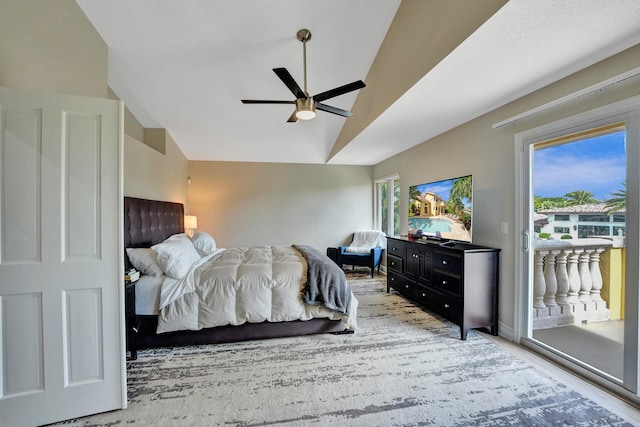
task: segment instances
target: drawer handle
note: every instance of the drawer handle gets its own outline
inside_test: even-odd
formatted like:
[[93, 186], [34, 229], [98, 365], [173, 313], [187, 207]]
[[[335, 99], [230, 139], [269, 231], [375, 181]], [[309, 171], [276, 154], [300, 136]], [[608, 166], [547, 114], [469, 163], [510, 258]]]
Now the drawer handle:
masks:
[[442, 283], [443, 285], [447, 285], [448, 282], [445, 280], [443, 280]]
[[422, 297], [426, 297], [428, 295], [426, 293], [422, 293]]
[[393, 277], [392, 276], [390, 280], [393, 281], [396, 279]]
[[446, 260], [443, 260], [442, 263], [443, 265], [447, 265], [448, 264]]
[[409, 287], [409, 285], [405, 285], [405, 288], [408, 289]]
[[446, 308], [450, 308], [450, 305], [448, 304], [444, 304], [445, 309]]

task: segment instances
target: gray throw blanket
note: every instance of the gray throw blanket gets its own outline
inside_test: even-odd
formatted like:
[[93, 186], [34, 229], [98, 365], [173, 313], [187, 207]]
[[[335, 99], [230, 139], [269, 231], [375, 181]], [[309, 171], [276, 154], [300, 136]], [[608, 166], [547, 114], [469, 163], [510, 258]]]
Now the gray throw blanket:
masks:
[[303, 303], [311, 305], [322, 305], [328, 309], [345, 315], [349, 315], [349, 309], [351, 302], [351, 290], [342, 269], [325, 255], [313, 247], [306, 245], [291, 245], [297, 250], [302, 253], [306, 260], [308, 265], [307, 280], [303, 293]]

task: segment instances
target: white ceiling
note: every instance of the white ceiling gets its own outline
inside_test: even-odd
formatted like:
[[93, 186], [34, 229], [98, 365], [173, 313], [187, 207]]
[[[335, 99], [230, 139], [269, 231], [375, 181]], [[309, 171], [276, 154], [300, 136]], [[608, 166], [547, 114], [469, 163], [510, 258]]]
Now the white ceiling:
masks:
[[[292, 95], [271, 69], [285, 66], [302, 88], [303, 84], [302, 45], [295, 37], [298, 30], [307, 27], [313, 34], [307, 45], [308, 87], [311, 95], [357, 80], [364, 80], [400, 4], [399, 0], [192, 0], [179, 2], [174, 0], [76, 0], [109, 47], [108, 83], [145, 128], [166, 128], [189, 160], [206, 160], [305, 163], [326, 163], [346, 118], [323, 112], [309, 122], [286, 123], [293, 109], [291, 105], [243, 105], [239, 99], [294, 99]], [[640, 42], [640, 0], [511, 0], [328, 162], [335, 164], [357, 164], [372, 165]], [[357, 96], [357, 91], [324, 102], [349, 111]]]

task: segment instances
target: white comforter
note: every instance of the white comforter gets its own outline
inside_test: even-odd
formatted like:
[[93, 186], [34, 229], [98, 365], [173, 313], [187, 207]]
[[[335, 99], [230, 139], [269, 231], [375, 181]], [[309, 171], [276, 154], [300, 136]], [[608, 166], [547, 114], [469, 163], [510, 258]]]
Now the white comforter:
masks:
[[238, 325], [246, 322], [257, 323], [266, 321], [277, 322], [318, 318], [341, 319], [346, 328], [356, 329], [357, 300], [352, 296], [348, 317], [318, 305], [311, 306], [303, 303], [301, 294], [307, 278], [307, 265], [303, 256], [291, 246], [263, 246], [259, 247], [224, 249], [200, 260], [193, 265], [184, 279], [178, 280], [167, 278], [162, 284], [157, 333], [184, 330], [194, 330], [225, 325]]

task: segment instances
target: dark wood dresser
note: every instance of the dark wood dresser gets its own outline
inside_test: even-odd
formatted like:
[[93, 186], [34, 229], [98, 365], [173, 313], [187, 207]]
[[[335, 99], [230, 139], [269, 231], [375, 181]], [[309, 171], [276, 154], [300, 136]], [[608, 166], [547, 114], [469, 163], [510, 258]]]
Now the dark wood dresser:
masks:
[[387, 238], [387, 293], [392, 287], [407, 297], [460, 326], [462, 340], [465, 340], [469, 329], [487, 327], [493, 335], [498, 335], [498, 305], [499, 255], [500, 249], [496, 249], [458, 242], [442, 243], [397, 236]]

